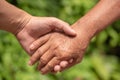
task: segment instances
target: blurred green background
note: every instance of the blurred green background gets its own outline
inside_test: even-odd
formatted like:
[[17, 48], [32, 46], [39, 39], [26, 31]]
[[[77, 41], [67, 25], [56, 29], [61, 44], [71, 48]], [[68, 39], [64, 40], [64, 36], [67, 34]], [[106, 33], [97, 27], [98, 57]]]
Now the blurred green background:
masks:
[[[79, 64], [61, 73], [55, 74], [42, 75], [36, 70], [35, 66], [33, 67], [28, 66], [27, 62], [28, 62], [29, 57], [28, 56], [21, 47], [14, 36], [9, 33], [2, 31], [0, 31], [0, 80], [120, 80], [120, 20], [110, 25], [110, 26], [95, 37], [92, 40], [88, 48], [85, 56], [82, 62]], [[8, 0], [9, 2], [22, 9], [35, 16], [53, 16], [61, 19], [71, 24], [72, 24], [90, 10], [98, 1], [96, 0]]]

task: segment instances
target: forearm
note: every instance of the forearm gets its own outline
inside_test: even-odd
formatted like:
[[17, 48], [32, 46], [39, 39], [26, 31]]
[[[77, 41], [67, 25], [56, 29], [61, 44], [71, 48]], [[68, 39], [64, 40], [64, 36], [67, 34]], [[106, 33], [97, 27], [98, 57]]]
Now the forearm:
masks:
[[75, 26], [74, 28], [78, 34], [78, 36], [80, 32], [81, 33], [80, 31], [82, 31], [85, 33], [82, 35], [87, 35], [90, 39], [95, 35], [112, 23], [117, 20], [120, 19], [120, 0], [101, 0], [96, 6], [83, 17], [74, 24]]
[[14, 34], [17, 33], [21, 28], [22, 30], [22, 26], [23, 28], [25, 24], [29, 21], [30, 17], [30, 15], [23, 11], [8, 3], [4, 0], [0, 0], [0, 28], [1, 30], [5, 30], [10, 32]]

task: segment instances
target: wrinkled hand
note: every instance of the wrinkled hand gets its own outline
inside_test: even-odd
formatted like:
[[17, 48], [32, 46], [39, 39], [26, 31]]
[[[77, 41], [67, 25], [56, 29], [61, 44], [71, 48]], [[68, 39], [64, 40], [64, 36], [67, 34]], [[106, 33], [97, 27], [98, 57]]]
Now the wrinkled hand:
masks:
[[[35, 41], [33, 44], [34, 47], [32, 49], [33, 51], [37, 49], [37, 50], [32, 56], [30, 59], [30, 63], [33, 64], [37, 61], [40, 60], [39, 62], [38, 69], [44, 74], [48, 73], [49, 72], [55, 72], [54, 70], [55, 66], [61, 67], [61, 71], [78, 63], [82, 60], [83, 55], [89, 43], [90, 39], [86, 36], [82, 30], [80, 32], [79, 30], [79, 35], [78, 33], [76, 37], [69, 37], [59, 33], [54, 33], [48, 34], [45, 36]], [[66, 65], [68, 66], [59, 66], [61, 61], [67, 61], [70, 62]], [[41, 45], [41, 42], [43, 42], [45, 41], [47, 42]]]
[[[30, 51], [29, 47], [31, 44], [31, 43], [45, 34], [49, 33], [50, 32], [57, 31], [61, 31], [69, 35], [74, 36], [77, 34], [70, 28], [68, 23], [62, 21], [56, 18], [50, 17], [34, 17], [32, 16], [29, 21], [23, 28], [24, 29], [22, 29], [18, 32], [16, 36], [18, 40], [23, 47], [29, 55], [32, 55], [33, 51]], [[42, 44], [46, 42], [47, 41], [44, 41], [39, 44]]]

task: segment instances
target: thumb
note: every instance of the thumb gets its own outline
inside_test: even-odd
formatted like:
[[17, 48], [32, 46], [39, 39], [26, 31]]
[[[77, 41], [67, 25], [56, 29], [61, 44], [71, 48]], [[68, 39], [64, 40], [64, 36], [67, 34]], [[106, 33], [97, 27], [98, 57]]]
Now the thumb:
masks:
[[53, 24], [55, 30], [64, 32], [65, 33], [68, 35], [72, 36], [76, 36], [76, 32], [71, 28], [69, 24], [60, 20], [56, 20]]

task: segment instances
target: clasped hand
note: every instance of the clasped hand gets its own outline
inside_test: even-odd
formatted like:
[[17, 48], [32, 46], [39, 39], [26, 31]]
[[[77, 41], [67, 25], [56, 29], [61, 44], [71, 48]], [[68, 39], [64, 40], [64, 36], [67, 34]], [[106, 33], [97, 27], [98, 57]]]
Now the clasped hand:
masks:
[[[18, 32], [17, 36], [16, 36], [20, 42], [20, 43], [26, 51], [31, 57], [30, 58], [29, 65], [32, 65], [36, 63], [37, 62], [39, 62], [38, 69], [39, 70], [43, 73], [41, 74], [45, 74], [49, 72], [53, 72], [54, 73], [59, 71], [63, 71], [63, 70], [72, 66], [78, 63], [82, 60], [83, 55], [86, 49], [89, 42], [88, 38], [83, 35], [84, 33], [83, 31], [79, 31], [80, 33], [75, 36], [76, 34], [70, 27], [68, 24], [62, 21], [55, 18], [47, 17], [39, 17], [41, 18], [36, 17], [32, 17], [30, 20], [24, 27], [20, 32]], [[76, 25], [71, 26], [74, 27], [78, 25]], [[68, 36], [69, 35], [71, 36]]]

